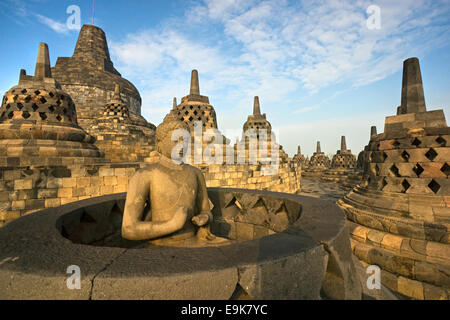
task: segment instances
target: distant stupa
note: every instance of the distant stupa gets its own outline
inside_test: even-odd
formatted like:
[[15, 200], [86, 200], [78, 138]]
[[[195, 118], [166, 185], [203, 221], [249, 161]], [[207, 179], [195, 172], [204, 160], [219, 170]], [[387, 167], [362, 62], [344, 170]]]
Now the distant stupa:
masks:
[[154, 129], [154, 125], [147, 122], [141, 115], [141, 97], [138, 91], [132, 83], [122, 77], [120, 73], [116, 70], [110, 57], [107, 41], [104, 31], [99, 27], [92, 25], [85, 25], [81, 28], [74, 52], [72, 57], [59, 57], [55, 65], [52, 69], [52, 73], [55, 79], [60, 83], [63, 90], [70, 94], [77, 107], [77, 112], [79, 123], [85, 130], [89, 131], [91, 126], [95, 123], [94, 120], [103, 113], [104, 106], [109, 103], [114, 95], [115, 84], [119, 85], [121, 89], [120, 96], [128, 106], [130, 113], [130, 118], [134, 123]]

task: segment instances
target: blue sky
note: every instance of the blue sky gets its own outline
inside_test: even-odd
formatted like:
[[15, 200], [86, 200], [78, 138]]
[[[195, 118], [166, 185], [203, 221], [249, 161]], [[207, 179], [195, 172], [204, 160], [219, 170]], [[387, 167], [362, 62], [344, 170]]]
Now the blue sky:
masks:
[[[105, 31], [114, 65], [124, 77], [133, 82], [140, 92], [143, 100], [142, 113], [147, 120], [157, 125], [171, 108], [173, 96], [179, 99], [188, 93], [190, 70], [196, 68], [199, 72], [201, 93], [208, 96], [217, 113], [219, 129], [229, 138], [240, 129], [252, 110], [253, 96], [259, 95], [261, 106], [285, 150], [292, 156], [300, 143], [304, 154], [311, 155], [319, 139], [325, 153], [335, 153], [340, 145], [340, 135], [347, 135], [347, 146], [357, 154], [369, 140], [370, 125], [377, 125], [378, 132], [383, 132], [384, 117], [394, 114], [400, 102], [402, 64], [404, 59], [415, 56], [420, 59], [426, 101], [428, 110], [443, 109], [447, 117], [450, 109], [450, 0], [351, 1], [331, 0], [315, 1], [201, 0], [195, 1], [95, 0], [95, 23]], [[52, 66], [58, 56], [72, 56], [79, 31], [67, 29], [66, 22], [69, 16], [65, 11], [71, 4], [80, 6], [82, 24], [92, 22], [92, 0], [75, 1], [55, 0], [1, 0], [0, 5], [1, 44], [0, 57], [0, 90], [4, 92], [17, 83], [20, 68], [24, 68], [32, 75], [39, 41], [49, 44]], [[380, 29], [367, 29], [367, 20], [371, 15], [366, 10], [371, 4], [380, 7]]]

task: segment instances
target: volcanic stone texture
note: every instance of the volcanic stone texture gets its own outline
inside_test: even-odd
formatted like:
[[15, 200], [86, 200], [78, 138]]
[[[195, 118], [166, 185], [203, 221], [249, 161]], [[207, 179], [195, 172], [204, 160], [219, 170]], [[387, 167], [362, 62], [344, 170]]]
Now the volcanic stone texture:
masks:
[[150, 129], [155, 129], [154, 125], [146, 121], [141, 115], [141, 98], [139, 93], [132, 83], [121, 77], [120, 73], [115, 69], [111, 60], [105, 34], [102, 29], [92, 25], [84, 25], [81, 29], [74, 53], [72, 57], [59, 57], [52, 71], [55, 78], [61, 85], [64, 91], [70, 94], [77, 107], [78, 120], [81, 127], [90, 132], [91, 128], [95, 123], [95, 119], [102, 115], [104, 106], [109, 103], [114, 94], [115, 83], [119, 83], [121, 90], [121, 98], [128, 104], [130, 112], [130, 117], [134, 124], [147, 127]]
[[[356, 166], [356, 157], [350, 152], [352, 151], [346, 148], [345, 136], [342, 136], [341, 141], [341, 149], [336, 152], [332, 159], [331, 163], [331, 167], [323, 174], [321, 178], [326, 181], [330, 181], [339, 183], [342, 182], [350, 182], [351, 179], [353, 184], [356, 181], [353, 181], [356, 176], [355, 168]], [[358, 181], [358, 179], [355, 180]]]
[[[109, 237], [113, 231], [120, 230], [125, 194], [112, 195], [80, 201], [61, 208], [49, 209], [17, 220], [0, 229], [0, 284], [4, 290], [0, 290], [0, 298], [7, 299], [232, 299], [243, 297], [258, 299], [361, 299], [361, 285], [356, 275], [351, 253], [345, 215], [332, 203], [311, 198], [270, 192], [233, 189], [209, 189], [208, 193], [219, 228], [215, 231], [238, 241], [226, 247], [142, 249], [104, 246], [103, 239], [94, 240], [98, 237]], [[82, 273], [81, 290], [69, 290], [66, 285], [67, 269], [71, 264], [80, 267]], [[258, 215], [268, 218], [268, 226]]]
[[[386, 118], [384, 133], [372, 136], [368, 148], [369, 156], [368, 173], [363, 184], [353, 189], [343, 200], [339, 200], [338, 204], [346, 211], [351, 231], [353, 253], [366, 264], [376, 264], [382, 268], [382, 282], [391, 289], [414, 299], [449, 299], [450, 277], [450, 130], [447, 126], [442, 110], [414, 112], [423, 110], [415, 104], [409, 109], [409, 103], [424, 94], [412, 89], [413, 97], [402, 98], [402, 103], [407, 100], [408, 104], [401, 107], [404, 113]], [[417, 89], [417, 77], [413, 77], [413, 86]], [[418, 61], [412, 70], [420, 71]], [[409, 87], [410, 81], [405, 81], [405, 71], [403, 85]], [[404, 64], [410, 69], [410, 64]]]
[[304, 169], [302, 174], [307, 177], [320, 177], [330, 166], [331, 165], [329, 157], [322, 152], [321, 153], [321, 148], [320, 143], [318, 140], [317, 145], [316, 152], [314, 152], [310, 159], [309, 158], [308, 167]]

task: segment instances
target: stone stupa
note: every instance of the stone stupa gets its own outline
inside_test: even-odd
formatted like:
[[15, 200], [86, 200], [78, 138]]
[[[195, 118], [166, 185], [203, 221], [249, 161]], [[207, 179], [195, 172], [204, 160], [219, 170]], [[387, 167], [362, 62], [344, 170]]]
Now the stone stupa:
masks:
[[62, 90], [60, 85], [52, 76], [48, 47], [46, 43], [40, 43], [34, 77], [27, 75], [25, 70], [21, 70], [18, 84], [5, 93], [0, 110], [0, 165], [17, 167], [24, 166], [35, 166], [85, 164], [104, 162], [103, 154], [94, 144], [95, 138], [87, 133], [78, 125], [75, 105], [69, 94]]
[[[272, 141], [272, 127], [270, 123], [266, 118], [266, 114], [261, 112], [259, 97], [254, 96], [253, 111], [248, 117], [243, 126], [243, 131], [241, 140], [236, 143], [235, 148], [236, 153], [239, 162], [244, 163], [252, 162], [252, 160], [256, 160], [256, 162], [267, 161], [271, 162], [272, 151], [277, 151], [280, 162], [287, 162], [288, 156], [284, 151], [281, 145], [277, 144], [276, 141]], [[240, 154], [238, 150], [245, 150], [245, 153]], [[266, 148], [265, 153], [263, 149], [264, 145]]]
[[142, 161], [149, 156], [151, 152], [155, 149], [155, 140], [151, 130], [148, 127], [137, 125], [130, 119], [130, 113], [127, 103], [122, 100], [120, 94], [120, 86], [116, 83], [114, 96], [110, 102], [105, 105], [103, 115], [97, 119], [97, 123], [91, 127], [91, 133], [97, 137], [96, 145], [105, 153], [105, 157], [114, 162], [135, 162]]
[[320, 141], [317, 141], [317, 145], [316, 150], [313, 154], [309, 160], [308, 165], [308, 167], [303, 170], [302, 175], [306, 176], [307, 177], [320, 177], [330, 166], [330, 160], [328, 156], [323, 152], [322, 153], [321, 148]]
[[356, 157], [351, 152], [351, 150], [347, 149], [345, 136], [341, 136], [341, 146], [340, 148], [333, 157], [331, 162], [331, 166], [322, 176], [322, 180], [326, 181], [337, 182], [347, 180], [348, 177], [353, 174], [356, 166]]
[[306, 165], [306, 161], [307, 161], [306, 157], [301, 153], [301, 148], [302, 147], [298, 146], [297, 152], [293, 157], [293, 161], [297, 162], [302, 167]]
[[450, 299], [450, 184], [449, 180], [450, 168], [450, 129], [447, 125], [443, 110], [426, 111], [426, 107], [418, 58], [411, 58], [404, 61], [401, 101], [401, 106], [397, 108], [397, 115], [386, 117], [384, 132], [372, 135], [368, 147], [369, 156], [368, 172], [362, 185], [356, 187], [343, 199], [338, 201], [338, 205], [347, 213], [351, 232], [353, 253], [360, 259], [364, 266], [377, 264], [381, 269], [381, 282], [390, 289], [408, 297], [416, 299]]
[[[183, 121], [188, 124], [191, 136], [190, 153], [190, 157], [186, 158], [187, 162], [198, 165], [202, 165], [204, 160], [203, 156], [205, 148], [209, 147], [212, 151], [210, 156], [215, 156], [215, 152], [216, 148], [220, 148], [225, 158], [227, 147], [230, 148], [228, 139], [220, 133], [218, 129], [216, 115], [214, 107], [210, 103], [208, 97], [200, 94], [199, 80], [198, 71], [194, 69], [191, 73], [190, 91], [189, 95], [182, 97], [180, 104], [177, 105], [176, 98], [173, 101], [173, 107], [170, 112], [181, 121]], [[220, 138], [221, 141], [214, 141], [207, 142], [203, 139], [199, 142], [195, 144], [195, 132], [202, 133], [202, 135], [208, 130], [214, 130]], [[196, 124], [197, 125], [201, 126], [195, 131]], [[200, 139], [203, 137], [197, 137]]]
[[[97, 119], [103, 116], [104, 108], [113, 98], [116, 83], [120, 88], [120, 99], [127, 105], [129, 112], [129, 123], [136, 127], [141, 126], [140, 130], [150, 139], [154, 139], [155, 126], [147, 121], [141, 114], [141, 97], [135, 86], [129, 81], [122, 77], [120, 73], [116, 70], [110, 56], [105, 33], [101, 28], [93, 25], [82, 25], [74, 52], [71, 57], [59, 57], [52, 69], [53, 76], [60, 84], [63, 90], [70, 94], [77, 107], [77, 116], [79, 125], [91, 134], [92, 127], [97, 125]], [[122, 158], [127, 156], [122, 154]]]
[[[364, 175], [368, 174], [368, 169], [370, 161], [369, 160], [370, 151], [369, 149], [369, 145], [366, 145], [364, 148], [358, 155], [356, 166], [356, 170], [360, 172], [360, 174]], [[371, 138], [376, 135], [377, 135], [377, 130], [376, 126], [371, 126], [371, 131], [370, 136]]]

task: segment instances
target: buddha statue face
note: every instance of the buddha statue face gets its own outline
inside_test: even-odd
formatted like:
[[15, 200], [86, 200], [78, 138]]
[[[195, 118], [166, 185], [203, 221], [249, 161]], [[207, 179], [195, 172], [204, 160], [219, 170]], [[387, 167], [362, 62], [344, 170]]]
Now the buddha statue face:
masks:
[[190, 140], [189, 129], [188, 124], [175, 118], [172, 114], [168, 114], [165, 118], [163, 122], [157, 127], [156, 132], [156, 145], [159, 152], [164, 156], [173, 160], [178, 163], [181, 162], [185, 152], [186, 152]]

